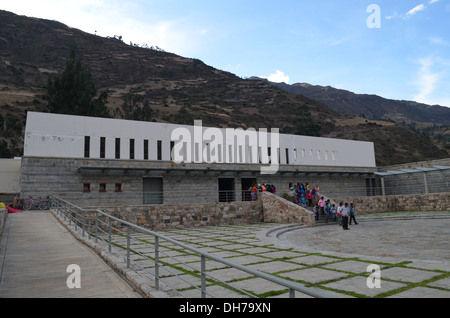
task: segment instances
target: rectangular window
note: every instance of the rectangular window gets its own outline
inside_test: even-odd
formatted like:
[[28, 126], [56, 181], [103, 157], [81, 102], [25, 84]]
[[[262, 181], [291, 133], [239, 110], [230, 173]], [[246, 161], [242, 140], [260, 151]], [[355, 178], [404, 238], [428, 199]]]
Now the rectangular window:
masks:
[[83, 191], [84, 193], [88, 193], [91, 192], [90, 189], [90, 183], [83, 183]]
[[148, 160], [149, 158], [149, 142], [148, 140], [144, 140], [144, 160]]
[[100, 158], [105, 158], [105, 153], [106, 143], [106, 139], [105, 137], [101, 137], [100, 140]]
[[286, 155], [286, 164], [290, 164], [289, 159], [289, 149], [287, 148], [285, 149]]
[[106, 183], [100, 183], [99, 186], [99, 192], [106, 192]]
[[120, 138], [116, 138], [115, 141], [115, 157], [116, 159], [120, 159]]
[[135, 159], [135, 141], [134, 139], [130, 139], [130, 159]]
[[193, 156], [194, 158], [194, 162], [197, 162], [195, 163], [199, 162], [199, 145], [198, 143], [194, 143], [194, 152]]
[[89, 136], [85, 136], [84, 147], [84, 156], [85, 158], [89, 158], [90, 156], [90, 138]]
[[157, 142], [157, 160], [160, 161], [162, 160], [162, 142], [163, 141], [159, 140]]
[[122, 192], [122, 183], [115, 183], [115, 192]]
[[170, 152], [171, 160], [175, 159], [174, 158], [173, 151], [174, 145], [175, 147], [175, 143], [176, 142], [172, 141], [170, 143]]

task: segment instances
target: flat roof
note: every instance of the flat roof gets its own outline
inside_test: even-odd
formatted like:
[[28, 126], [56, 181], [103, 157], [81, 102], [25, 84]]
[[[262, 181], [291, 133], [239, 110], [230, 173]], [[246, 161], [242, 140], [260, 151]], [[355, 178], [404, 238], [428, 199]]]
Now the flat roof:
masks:
[[375, 172], [375, 175], [382, 176], [388, 176], [405, 174], [422, 172], [435, 171], [441, 171], [450, 169], [450, 166], [435, 166], [431, 167], [422, 167], [411, 169], [404, 169], [391, 171], [381, 172]]

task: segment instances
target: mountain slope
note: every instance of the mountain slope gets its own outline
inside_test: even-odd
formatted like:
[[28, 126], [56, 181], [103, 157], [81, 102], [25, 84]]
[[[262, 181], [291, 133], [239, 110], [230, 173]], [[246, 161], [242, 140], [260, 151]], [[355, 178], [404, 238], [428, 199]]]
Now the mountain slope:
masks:
[[[387, 99], [376, 95], [362, 94], [358, 94], [342, 89], [338, 89], [328, 86], [311, 85], [306, 83], [296, 83], [291, 85], [284, 83], [269, 83], [287, 92], [303, 95], [323, 103], [335, 111], [341, 114], [363, 116], [370, 119], [394, 121], [400, 125], [408, 127], [434, 138], [441, 134], [442, 138], [439, 139], [450, 141], [450, 108], [437, 105], [428, 105], [411, 101]], [[269, 81], [254, 76], [252, 79], [256, 80]]]
[[[20, 16], [0, 10], [0, 130], [1, 136], [0, 156], [20, 156], [22, 152], [23, 126], [27, 110], [46, 111], [46, 103], [43, 97], [49, 76], [62, 72], [73, 46], [82, 54], [84, 63], [90, 67], [97, 91], [109, 90], [108, 107], [112, 116], [123, 118], [120, 110], [127, 96], [139, 96], [151, 107], [152, 121], [191, 124], [196, 119], [202, 120], [205, 126], [256, 128], [278, 128], [285, 133], [374, 141], [378, 165], [382, 165], [448, 157], [448, 152], [426, 138], [388, 122], [368, 120], [364, 118], [338, 114], [322, 103], [301, 95], [284, 91], [266, 82], [241, 79], [233, 74], [215, 69], [196, 59], [185, 58], [171, 53], [128, 45], [115, 38], [103, 38], [68, 27], [58, 22]], [[390, 142], [392, 135], [404, 137], [401, 147]]]

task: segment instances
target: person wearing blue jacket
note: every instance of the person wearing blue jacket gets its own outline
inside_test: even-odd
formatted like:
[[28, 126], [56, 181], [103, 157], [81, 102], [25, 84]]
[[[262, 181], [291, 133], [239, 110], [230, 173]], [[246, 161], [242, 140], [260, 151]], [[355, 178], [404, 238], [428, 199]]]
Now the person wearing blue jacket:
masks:
[[356, 211], [353, 203], [350, 203], [349, 213], [350, 215], [349, 223], [350, 225], [352, 224], [352, 220], [353, 220], [355, 225], [358, 224], [355, 217], [355, 213]]

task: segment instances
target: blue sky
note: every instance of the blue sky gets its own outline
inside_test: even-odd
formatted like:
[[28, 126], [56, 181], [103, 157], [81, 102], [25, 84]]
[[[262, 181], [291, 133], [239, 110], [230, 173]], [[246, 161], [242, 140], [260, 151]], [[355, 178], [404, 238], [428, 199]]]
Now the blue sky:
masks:
[[[358, 93], [376, 94], [388, 98], [407, 100], [450, 106], [450, 0], [319, 0], [315, 1], [289, 0], [141, 0], [120, 1], [116, 0], [0, 0], [0, 9], [11, 11], [17, 14], [56, 20], [75, 28], [101, 36], [121, 35], [126, 43], [130, 42], [158, 46], [166, 51], [192, 58], [197, 58], [216, 68], [231, 72], [241, 77], [259, 76], [291, 84], [301, 82], [345, 89]], [[374, 10], [370, 5], [376, 5]]]

